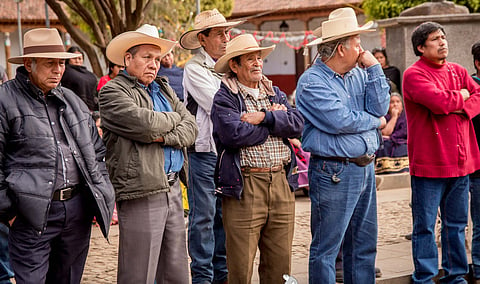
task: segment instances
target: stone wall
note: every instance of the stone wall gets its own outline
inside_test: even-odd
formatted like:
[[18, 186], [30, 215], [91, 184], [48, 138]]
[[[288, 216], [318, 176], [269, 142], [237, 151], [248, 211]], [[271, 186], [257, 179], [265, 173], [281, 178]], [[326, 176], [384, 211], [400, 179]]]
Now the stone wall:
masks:
[[399, 17], [378, 21], [379, 28], [384, 28], [386, 33], [386, 48], [390, 65], [398, 67], [402, 72], [418, 59], [414, 53], [411, 41], [411, 34], [414, 28], [420, 24], [427, 21], [432, 21], [440, 23], [444, 28], [446, 33], [449, 46], [449, 55], [447, 59], [449, 61], [458, 63], [467, 69], [470, 73], [474, 72], [473, 60], [471, 53], [471, 47], [476, 41], [480, 40], [480, 34], [477, 29], [480, 25], [480, 13], [473, 14], [462, 14], [440, 15], [419, 16]]

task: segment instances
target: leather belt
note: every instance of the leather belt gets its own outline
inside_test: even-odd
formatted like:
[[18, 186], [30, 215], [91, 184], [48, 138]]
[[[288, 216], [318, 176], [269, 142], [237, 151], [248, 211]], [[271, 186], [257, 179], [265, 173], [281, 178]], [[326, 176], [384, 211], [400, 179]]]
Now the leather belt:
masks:
[[62, 188], [64, 189], [59, 189], [54, 192], [52, 200], [57, 201], [65, 201], [70, 199], [76, 195], [79, 191], [78, 187], [76, 186], [71, 186], [73, 187]]
[[277, 166], [261, 168], [255, 167], [251, 167], [245, 166], [247, 167], [243, 167], [240, 169], [244, 172], [260, 172], [264, 173], [269, 172], [277, 172], [282, 170], [283, 166], [279, 165]]
[[170, 187], [171, 186], [176, 183], [176, 181], [178, 177], [178, 172], [171, 172], [167, 174], [167, 179]]
[[373, 154], [366, 154], [355, 158], [339, 157], [327, 157], [315, 155], [310, 155], [314, 158], [326, 160], [342, 162], [343, 163], [354, 163], [359, 166], [361, 167], [365, 167], [366, 166], [375, 160], [375, 155]]

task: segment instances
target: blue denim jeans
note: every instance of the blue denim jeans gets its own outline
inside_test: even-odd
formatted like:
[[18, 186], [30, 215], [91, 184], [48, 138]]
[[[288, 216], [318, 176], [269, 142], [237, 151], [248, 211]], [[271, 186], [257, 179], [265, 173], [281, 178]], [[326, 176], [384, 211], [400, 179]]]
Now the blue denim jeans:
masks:
[[375, 178], [373, 163], [361, 168], [355, 164], [324, 160], [312, 155], [309, 165], [309, 177], [311, 208], [311, 222], [312, 242], [310, 248], [309, 271], [309, 280], [310, 284], [325, 283], [335, 283], [335, 260], [344, 239], [343, 254], [344, 283], [360, 283], [368, 284], [375, 283], [375, 266], [377, 235], [377, 220]]
[[480, 279], [480, 178], [474, 178], [470, 177], [470, 203], [471, 217], [473, 224], [473, 229], [472, 246], [471, 251], [473, 271], [473, 275], [476, 279]]
[[225, 234], [222, 223], [221, 204], [221, 199], [215, 195], [214, 172], [216, 161], [216, 154], [212, 152], [195, 152], [189, 154], [189, 185], [187, 189], [189, 205], [188, 249], [191, 260], [191, 265], [192, 283], [203, 283], [222, 282], [227, 280], [226, 251], [225, 246]]
[[8, 279], [13, 278], [14, 274], [11, 268], [9, 255], [8, 250], [8, 234], [9, 230], [7, 226], [1, 223], [0, 224], [0, 284], [11, 284], [10, 280]]
[[412, 248], [415, 271], [412, 276], [413, 283], [433, 283], [432, 278], [438, 274], [438, 249], [435, 240], [435, 224], [439, 207], [442, 225], [441, 233], [442, 249], [442, 266], [446, 275], [440, 279], [440, 283], [468, 283], [462, 277], [468, 273], [468, 264], [465, 246], [465, 229], [468, 219], [468, 198], [469, 176], [450, 178], [428, 178], [411, 176], [413, 228], [412, 237]]

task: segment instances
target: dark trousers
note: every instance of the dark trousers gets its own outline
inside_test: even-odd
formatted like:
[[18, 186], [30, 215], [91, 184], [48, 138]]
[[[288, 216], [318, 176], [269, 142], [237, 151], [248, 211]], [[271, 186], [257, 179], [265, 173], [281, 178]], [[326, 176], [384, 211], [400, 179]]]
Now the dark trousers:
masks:
[[17, 284], [30, 283], [80, 283], [86, 259], [88, 252], [93, 214], [86, 197], [82, 194], [78, 194], [67, 201], [52, 201], [47, 220], [47, 229], [40, 234], [21, 216], [17, 216], [10, 231], [9, 238], [9, 246], [11, 261]]

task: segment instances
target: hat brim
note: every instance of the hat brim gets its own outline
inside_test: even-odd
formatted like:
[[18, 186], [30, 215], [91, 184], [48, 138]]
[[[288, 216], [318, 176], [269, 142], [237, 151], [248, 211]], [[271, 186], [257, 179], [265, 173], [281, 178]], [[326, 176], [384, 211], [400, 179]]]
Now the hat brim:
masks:
[[[305, 45], [309, 47], [328, 42], [353, 35], [370, 32], [372, 32], [376, 31], [376, 29], [371, 27], [375, 26], [373, 21], [369, 21], [364, 25], [355, 30], [353, 30], [349, 32], [326, 38], [324, 38], [320, 37]], [[314, 35], [316, 35], [320, 33], [322, 28], [318, 28], [314, 31]]]
[[180, 46], [185, 49], [191, 50], [196, 49], [201, 47], [197, 37], [198, 33], [199, 33], [210, 28], [216, 28], [221, 27], [230, 28], [238, 25], [244, 22], [245, 21], [235, 21], [231, 22], [221, 23], [209, 26], [199, 29], [195, 29], [188, 31], [181, 35], [180, 39], [179, 40]]
[[154, 45], [160, 47], [162, 57], [166, 54], [171, 51], [174, 46], [175, 46], [176, 42], [165, 39], [153, 37], [141, 32], [135, 31], [130, 31], [121, 34], [111, 40], [106, 49], [106, 55], [109, 60], [113, 63], [117, 65], [124, 66], [124, 57], [127, 50], [134, 46], [141, 45]]
[[64, 59], [68, 59], [75, 58], [83, 55], [79, 53], [59, 52], [51, 52], [49, 53], [31, 53], [26, 55], [20, 56], [12, 57], [8, 59], [8, 62], [14, 64], [23, 64], [24, 57], [25, 58], [45, 58]]
[[230, 70], [229, 63], [228, 65], [229, 60], [235, 57], [254, 52], [259, 51], [261, 51], [261, 56], [263, 60], [265, 58], [275, 49], [276, 45], [266, 47], [250, 48], [235, 51], [231, 53], [223, 55], [224, 56], [220, 57], [216, 63], [214, 68], [216, 72], [221, 73], [225, 73]]

